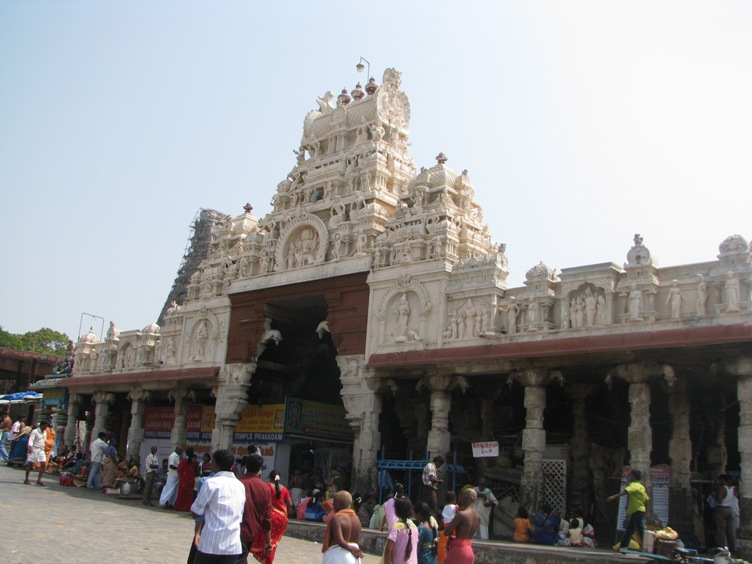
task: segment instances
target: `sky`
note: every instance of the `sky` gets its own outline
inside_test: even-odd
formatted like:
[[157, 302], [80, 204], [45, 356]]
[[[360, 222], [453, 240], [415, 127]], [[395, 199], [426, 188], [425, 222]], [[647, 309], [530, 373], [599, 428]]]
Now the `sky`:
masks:
[[201, 207], [237, 216], [248, 201], [259, 218], [268, 212], [277, 185], [294, 166], [305, 114], [316, 107], [315, 98], [368, 80], [354, 68], [362, 56], [379, 83], [386, 67], [398, 69], [411, 106], [410, 153], [417, 167], [431, 167], [441, 151], [456, 172], [466, 169], [495, 241], [507, 243], [511, 286], [521, 286], [527, 270], [541, 261], [558, 269], [611, 261], [623, 265], [636, 232], [663, 266], [716, 260], [719, 243], [733, 233], [752, 239], [752, 1], [705, 1], [395, 1], [150, 1], [2, 0], [0, 14], [0, 327], [15, 334], [49, 327], [75, 338], [93, 325], [96, 333], [112, 319], [121, 330], [139, 329], [156, 320], [173, 283], [190, 235], [189, 227]]

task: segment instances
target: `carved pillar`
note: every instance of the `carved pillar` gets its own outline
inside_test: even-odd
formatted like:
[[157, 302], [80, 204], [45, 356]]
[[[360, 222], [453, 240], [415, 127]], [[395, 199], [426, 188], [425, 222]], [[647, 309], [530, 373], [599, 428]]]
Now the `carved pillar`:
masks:
[[727, 398], [725, 393], [720, 393], [718, 397], [717, 408], [715, 416], [714, 427], [715, 435], [713, 444], [707, 448], [707, 454], [708, 464], [713, 468], [709, 471], [714, 479], [719, 475], [725, 472], [728, 454], [726, 444], [726, 425], [725, 412], [722, 408], [727, 405]]
[[79, 417], [81, 403], [83, 399], [81, 395], [74, 393], [70, 393], [68, 399], [67, 420], [64, 438], [64, 443], [69, 449], [73, 447], [76, 441], [78, 425], [78, 415]]
[[186, 420], [188, 409], [195, 396], [194, 392], [187, 388], [177, 386], [169, 392], [168, 397], [174, 401], [174, 412], [175, 416], [170, 438], [172, 446], [183, 446], [186, 441]]
[[247, 364], [229, 364], [225, 366], [219, 377], [218, 387], [216, 392], [215, 427], [212, 432], [212, 450], [226, 449], [231, 447], [233, 440], [233, 434], [238, 421], [243, 411], [248, 404], [248, 394], [250, 387], [252, 375], [256, 368], [255, 362]]
[[95, 420], [91, 435], [92, 440], [96, 439], [99, 433], [100, 432], [105, 431], [105, 424], [109, 411], [110, 406], [114, 403], [115, 399], [114, 394], [100, 391], [95, 393], [92, 399], [96, 406], [95, 411]]
[[671, 482], [669, 496], [671, 522], [676, 524], [676, 529], [681, 531], [694, 532], [694, 525], [691, 487], [690, 483], [691, 471], [692, 445], [690, 435], [690, 407], [685, 382], [681, 380], [670, 386], [668, 403], [671, 420], [671, 436], [669, 442], [669, 457], [671, 461]]
[[431, 428], [428, 434], [427, 449], [431, 458], [439, 454], [447, 456], [450, 450], [450, 434], [448, 430], [449, 415], [451, 407], [451, 395], [448, 388], [452, 378], [448, 375], [433, 375], [428, 378], [431, 391], [430, 399], [431, 419]]
[[671, 437], [669, 441], [669, 455], [671, 462], [671, 477], [672, 487], [680, 488], [689, 490], [690, 486], [692, 447], [690, 436], [690, 408], [685, 381], [678, 381], [669, 389], [669, 411], [671, 418]]
[[592, 474], [590, 468], [590, 456], [591, 452], [590, 441], [586, 412], [586, 399], [594, 387], [590, 384], [576, 383], [567, 385], [566, 391], [572, 402], [573, 428], [573, 433], [570, 445], [571, 450], [570, 454], [572, 466], [571, 470], [572, 482], [568, 490], [568, 507], [575, 509], [579, 508], [589, 514], [593, 498], [592, 492], [593, 486]]
[[[650, 474], [652, 447], [652, 428], [650, 422], [650, 415], [651, 393], [650, 380], [660, 376], [664, 375], [669, 384], [673, 384], [675, 380], [673, 370], [670, 366], [647, 362], [618, 365], [608, 376], [616, 376], [629, 383], [630, 423], [628, 431], [628, 449], [630, 454], [629, 463], [631, 467], [641, 471], [643, 477], [642, 481], [652, 501], [652, 484]], [[647, 511], [653, 511], [651, 506]]]
[[131, 421], [128, 434], [126, 453], [127, 458], [139, 459], [140, 447], [144, 437], [144, 428], [143, 428], [146, 405], [150, 398], [150, 393], [142, 388], [136, 387], [129, 392], [128, 398], [131, 402]]
[[525, 386], [524, 395], [524, 405], [526, 409], [526, 425], [523, 431], [522, 442], [525, 458], [521, 482], [522, 489], [520, 503], [530, 511], [537, 511], [538, 505], [542, 500], [543, 490], [543, 458], [546, 442], [543, 413], [546, 405], [546, 386], [553, 377], [563, 383], [563, 378], [559, 372], [542, 369], [527, 369], [513, 374], [509, 377], [510, 383], [516, 381]]
[[378, 486], [376, 466], [377, 456], [381, 440], [379, 428], [379, 416], [382, 410], [382, 400], [378, 392], [380, 381], [366, 368], [364, 355], [354, 355], [350, 356], [338, 356], [337, 361], [340, 368], [340, 379], [343, 385], [341, 393], [349, 424], [355, 433], [353, 445], [353, 471], [352, 482], [354, 491], [377, 491]]
[[737, 396], [740, 412], [740, 422], [738, 430], [738, 448], [741, 458], [740, 503], [740, 528], [738, 532], [738, 538], [742, 540], [738, 555], [749, 560], [752, 556], [752, 356], [743, 356], [722, 363], [725, 370], [737, 377]]

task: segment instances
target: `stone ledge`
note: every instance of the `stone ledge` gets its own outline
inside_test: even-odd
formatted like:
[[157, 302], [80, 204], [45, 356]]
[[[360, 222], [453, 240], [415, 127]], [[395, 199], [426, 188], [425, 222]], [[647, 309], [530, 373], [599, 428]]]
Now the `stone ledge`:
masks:
[[[605, 549], [594, 550], [590, 549], [533, 545], [523, 545], [507, 542], [474, 541], [475, 564], [497, 564], [501, 562], [508, 564], [555, 564], [573, 562], [597, 564], [635, 562], [633, 563], [650, 562], [651, 559], [621, 554]], [[323, 523], [294, 520], [289, 521], [285, 535], [322, 544], [326, 527]], [[364, 529], [361, 534], [360, 548], [365, 552], [373, 554], [382, 554], [386, 539], [386, 534], [370, 529]]]

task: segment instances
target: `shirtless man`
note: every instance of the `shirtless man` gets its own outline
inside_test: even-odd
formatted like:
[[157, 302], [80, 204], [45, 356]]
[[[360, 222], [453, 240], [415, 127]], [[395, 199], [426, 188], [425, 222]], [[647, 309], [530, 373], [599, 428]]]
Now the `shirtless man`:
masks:
[[351, 509], [352, 503], [352, 497], [350, 493], [344, 490], [340, 490], [334, 495], [333, 504], [334, 514], [329, 523], [325, 535], [322, 550], [324, 554], [322, 564], [358, 564], [363, 556], [358, 544], [361, 528], [360, 520], [355, 512]]
[[479, 517], [473, 506], [477, 499], [477, 494], [474, 488], [467, 488], [460, 493], [459, 500], [460, 509], [449, 524], [445, 524], [444, 531], [445, 535], [450, 536], [454, 533], [457, 537], [452, 539], [448, 554], [443, 564], [474, 564], [474, 554], [472, 548], [472, 539], [479, 526]]

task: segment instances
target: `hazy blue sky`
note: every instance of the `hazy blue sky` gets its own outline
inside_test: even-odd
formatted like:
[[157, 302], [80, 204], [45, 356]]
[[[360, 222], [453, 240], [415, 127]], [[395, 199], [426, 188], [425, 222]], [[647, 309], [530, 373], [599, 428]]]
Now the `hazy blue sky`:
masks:
[[541, 260], [556, 269], [608, 261], [622, 263], [637, 231], [663, 266], [716, 259], [719, 242], [732, 233], [752, 238], [752, 2], [570, 1], [345, 2], [251, 1], [1, 1], [0, 6], [0, 237], [3, 262], [0, 278], [0, 325], [16, 334], [46, 326], [77, 337], [81, 312], [99, 315], [123, 329], [138, 329], [156, 320], [180, 263], [193, 217], [202, 206], [237, 215], [249, 201], [259, 217], [268, 212], [275, 189], [293, 165], [305, 115], [326, 90], [351, 89], [366, 77], [354, 70], [360, 56], [367, 58], [379, 83], [385, 67], [398, 68], [411, 104], [411, 153], [416, 165], [430, 167], [441, 150], [457, 172], [467, 169], [495, 241], [506, 242], [513, 285], [521, 285], [526, 271]]

